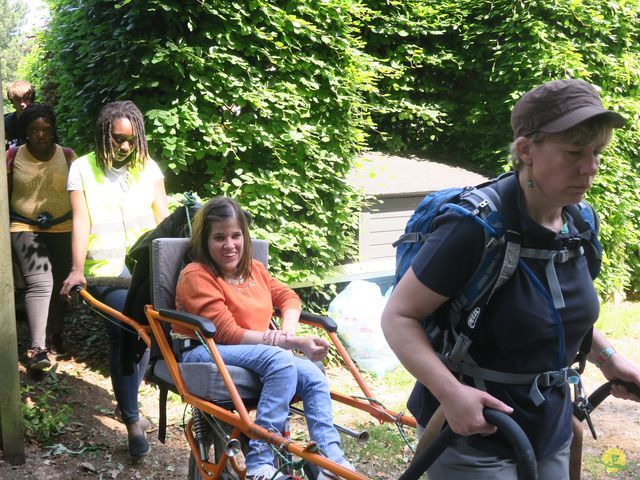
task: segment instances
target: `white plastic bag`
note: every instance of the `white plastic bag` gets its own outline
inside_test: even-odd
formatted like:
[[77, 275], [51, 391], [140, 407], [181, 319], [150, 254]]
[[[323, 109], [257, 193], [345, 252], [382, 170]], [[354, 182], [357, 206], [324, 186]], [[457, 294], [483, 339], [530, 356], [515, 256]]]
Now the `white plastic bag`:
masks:
[[380, 318], [391, 289], [383, 296], [377, 284], [362, 280], [354, 280], [330, 302], [328, 314], [338, 325], [338, 336], [353, 359], [359, 367], [380, 377], [398, 366], [399, 362], [395, 355], [388, 345], [381, 329]]

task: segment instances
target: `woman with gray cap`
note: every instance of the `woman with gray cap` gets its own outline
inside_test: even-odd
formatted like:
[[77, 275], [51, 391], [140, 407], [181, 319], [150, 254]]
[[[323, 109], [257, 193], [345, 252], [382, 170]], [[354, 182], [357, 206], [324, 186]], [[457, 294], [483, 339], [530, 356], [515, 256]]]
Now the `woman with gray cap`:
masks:
[[[480, 326], [468, 353], [479, 370], [499, 373], [486, 381], [465, 373], [455, 374], [446, 367], [426, 335], [423, 320], [448, 308], [448, 300], [456, 297], [477, 269], [485, 247], [484, 229], [471, 217], [451, 208], [437, 217], [422, 248], [394, 290], [382, 316], [383, 331], [393, 351], [418, 381], [409, 401], [409, 408], [423, 427], [438, 408], [454, 432], [461, 434], [428, 470], [429, 479], [517, 479], [512, 453], [482, 414], [487, 407], [509, 414], [523, 428], [537, 456], [539, 479], [569, 479], [569, 453], [572, 435], [572, 406], [568, 381], [539, 383], [540, 372], [567, 372], [581, 346], [590, 344], [586, 357], [600, 368], [606, 378], [640, 384], [640, 372], [619, 354], [602, 334], [593, 328], [599, 313], [599, 300], [592, 280], [595, 275], [582, 247], [577, 222], [569, 209], [582, 201], [597, 173], [602, 153], [611, 140], [613, 129], [624, 126], [624, 117], [603, 107], [596, 88], [581, 80], [555, 80], [532, 89], [519, 100], [512, 112], [513, 143], [512, 157], [515, 173], [505, 180], [512, 185], [513, 199], [508, 205], [502, 198], [502, 209], [513, 209], [519, 226], [521, 253], [514, 272], [484, 306]], [[581, 245], [559, 262], [521, 252], [569, 250], [571, 245]], [[617, 384], [611, 390], [618, 397], [640, 402], [640, 398]], [[526, 384], [512, 380], [533, 374], [535, 379]]]

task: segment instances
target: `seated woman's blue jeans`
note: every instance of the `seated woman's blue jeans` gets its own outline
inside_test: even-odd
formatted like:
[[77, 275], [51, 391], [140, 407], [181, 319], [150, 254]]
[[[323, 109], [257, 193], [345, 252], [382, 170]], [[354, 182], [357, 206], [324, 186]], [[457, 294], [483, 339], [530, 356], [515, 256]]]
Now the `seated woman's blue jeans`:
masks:
[[[110, 340], [109, 364], [111, 381], [115, 397], [124, 423], [129, 424], [137, 423], [139, 419], [138, 404], [138, 390], [147, 368], [149, 360], [149, 350], [147, 349], [140, 361], [135, 367], [133, 375], [122, 375], [121, 368], [120, 336], [123, 328], [129, 327], [123, 326], [119, 320], [111, 318], [103, 320]], [[127, 289], [114, 287], [91, 287], [90, 291], [97, 299], [118, 311], [122, 312], [127, 294]]]
[[[225, 363], [246, 368], [257, 373], [264, 384], [257, 408], [255, 423], [272, 432], [281, 433], [289, 411], [289, 403], [295, 394], [302, 399], [310, 438], [317, 443], [324, 454], [333, 461], [340, 462], [344, 460], [344, 454], [340, 445], [340, 437], [333, 424], [329, 385], [323, 372], [309, 360], [295, 356], [291, 352], [277, 347], [262, 345], [216, 345]], [[249, 443], [250, 450], [245, 458], [248, 471], [262, 464], [274, 464], [274, 455], [267, 442], [252, 439]], [[213, 361], [206, 348], [202, 345], [182, 354], [181, 362], [201, 363]]]

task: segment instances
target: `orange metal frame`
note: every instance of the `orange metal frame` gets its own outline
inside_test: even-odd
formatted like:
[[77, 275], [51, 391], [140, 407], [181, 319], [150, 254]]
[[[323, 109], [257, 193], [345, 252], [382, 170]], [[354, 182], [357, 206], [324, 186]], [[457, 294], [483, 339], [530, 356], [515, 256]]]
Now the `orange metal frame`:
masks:
[[103, 303], [94, 298], [86, 289], [79, 289], [78, 292], [82, 299], [93, 307], [131, 327], [131, 328], [135, 330], [145, 343], [149, 346], [151, 345], [151, 340], [149, 333], [151, 330], [150, 326], [146, 325], [143, 326], [134, 320], [118, 311]]
[[[150, 326], [143, 326], [134, 320], [98, 301], [85, 290], [80, 290], [80, 296], [91, 306], [119, 320], [133, 328], [147, 344], [151, 344], [150, 331], [156, 340], [174, 382], [177, 392], [184, 402], [233, 427], [230, 438], [237, 438], [242, 434], [254, 439], [262, 439], [281, 451], [287, 451], [303, 460], [328, 470], [346, 480], [370, 480], [366, 476], [348, 469], [317, 453], [315, 443], [304, 445], [264, 429], [251, 420], [249, 413], [213, 340], [209, 338], [204, 338], [230, 396], [235, 411], [226, 409], [192, 394], [187, 389], [171, 347], [159, 322], [167, 322], [187, 328], [195, 332], [198, 328], [184, 322], [162, 316], [149, 305], [144, 308]], [[363, 393], [365, 400], [331, 391], [331, 399], [368, 413], [381, 422], [395, 422], [411, 427], [417, 427], [414, 417], [386, 409], [378, 402], [335, 332], [327, 332], [330, 339]], [[234, 459], [223, 453], [219, 462], [215, 463], [202, 459], [192, 431], [192, 424], [190, 420], [185, 427], [185, 434], [203, 479], [214, 480], [220, 478], [228, 461], [241, 480], [245, 478], [245, 471], [238, 466]], [[318, 323], [301, 320], [302, 322], [318, 328], [323, 328]]]

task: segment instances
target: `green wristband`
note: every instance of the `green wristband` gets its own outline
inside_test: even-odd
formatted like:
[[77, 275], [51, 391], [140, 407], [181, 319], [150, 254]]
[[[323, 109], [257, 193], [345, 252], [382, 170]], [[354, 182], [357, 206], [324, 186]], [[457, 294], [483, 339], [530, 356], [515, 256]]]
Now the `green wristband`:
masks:
[[616, 353], [614, 349], [611, 347], [607, 347], [601, 351], [598, 355], [595, 361], [596, 367], [601, 368], [604, 363]]

